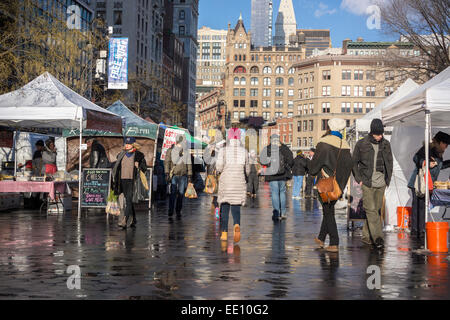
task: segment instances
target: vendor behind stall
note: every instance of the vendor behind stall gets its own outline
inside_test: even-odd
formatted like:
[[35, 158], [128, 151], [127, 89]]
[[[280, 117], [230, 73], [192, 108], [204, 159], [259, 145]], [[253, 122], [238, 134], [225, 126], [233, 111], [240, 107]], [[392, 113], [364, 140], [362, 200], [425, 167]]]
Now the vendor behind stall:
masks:
[[36, 146], [36, 150], [33, 155], [32, 162], [32, 171], [33, 176], [38, 176], [41, 174], [43, 165], [42, 157], [42, 153], [44, 148], [44, 141], [42, 140], [38, 140], [35, 145]]
[[46, 140], [44, 149], [42, 153], [42, 159], [43, 165], [42, 170], [42, 174], [53, 174], [57, 172], [56, 160], [57, 156], [57, 152], [54, 141], [51, 139], [47, 139], [49, 140]]
[[110, 163], [107, 157], [105, 149], [99, 142], [92, 137], [89, 137], [85, 140], [87, 145], [90, 150], [90, 155], [89, 160], [90, 168], [110, 168]]

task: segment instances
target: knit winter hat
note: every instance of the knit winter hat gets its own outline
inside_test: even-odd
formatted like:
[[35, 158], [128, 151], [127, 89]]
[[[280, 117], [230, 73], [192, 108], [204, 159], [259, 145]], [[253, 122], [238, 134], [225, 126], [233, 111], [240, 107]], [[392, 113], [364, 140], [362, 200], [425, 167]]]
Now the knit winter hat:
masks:
[[370, 126], [370, 134], [378, 135], [382, 135], [384, 132], [384, 127], [382, 121], [379, 119], [373, 119]]
[[328, 125], [331, 131], [341, 131], [345, 129], [346, 127], [346, 122], [344, 119], [338, 118], [334, 118], [328, 121]]
[[133, 137], [125, 137], [124, 142], [124, 144], [132, 144], [136, 142], [136, 139]]
[[240, 140], [241, 138], [241, 132], [239, 128], [230, 128], [228, 132], [228, 139], [230, 140], [237, 139], [235, 140]]

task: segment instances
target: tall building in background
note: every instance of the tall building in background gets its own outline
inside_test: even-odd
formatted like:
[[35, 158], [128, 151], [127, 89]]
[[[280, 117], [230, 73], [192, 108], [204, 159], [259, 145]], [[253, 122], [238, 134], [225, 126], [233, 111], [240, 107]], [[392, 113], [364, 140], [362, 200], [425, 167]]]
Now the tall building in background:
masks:
[[162, 79], [163, 67], [163, 21], [164, 11], [163, 0], [124, 0], [120, 1], [102, 0], [92, 0], [91, 7], [95, 12], [95, 17], [103, 19], [108, 27], [113, 27], [111, 37], [128, 37], [128, 66], [129, 86], [125, 93], [124, 103], [138, 111], [143, 116], [149, 116], [156, 121], [160, 120], [162, 110], [165, 106], [164, 101], [166, 101], [163, 90], [164, 84]]
[[272, 30], [273, 22], [273, 0], [252, 0], [251, 5], [251, 23], [252, 45], [255, 47], [267, 47], [272, 46], [272, 38], [273, 34]]
[[298, 29], [297, 32], [297, 36], [301, 42], [303, 42], [306, 49], [306, 56], [308, 57], [312, 55], [316, 51], [323, 51], [327, 49], [331, 48], [332, 44], [331, 40], [330, 31], [329, 29]]
[[198, 46], [197, 36], [198, 28], [199, 0], [166, 0], [173, 3], [173, 27], [172, 32], [177, 35], [179, 39], [184, 43], [183, 92], [182, 97], [187, 106], [187, 129], [192, 132], [194, 131], [195, 111], [196, 87], [197, 56]]
[[227, 30], [214, 30], [207, 27], [203, 27], [198, 30], [198, 35], [199, 49], [197, 53], [197, 89], [196, 87], [197, 96], [199, 96], [223, 85], [222, 80], [225, 69], [226, 55], [226, 46]]
[[275, 34], [273, 42], [274, 46], [290, 46], [290, 37], [296, 35], [297, 25], [296, 21], [294, 8], [291, 0], [281, 0], [279, 9], [275, 25]]

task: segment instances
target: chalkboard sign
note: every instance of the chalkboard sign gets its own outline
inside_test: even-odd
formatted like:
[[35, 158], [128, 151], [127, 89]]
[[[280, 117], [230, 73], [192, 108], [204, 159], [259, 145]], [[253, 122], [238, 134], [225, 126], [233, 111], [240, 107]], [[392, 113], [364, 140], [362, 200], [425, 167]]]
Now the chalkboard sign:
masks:
[[93, 168], [87, 168], [82, 170], [82, 182], [81, 207], [92, 207], [99, 208], [106, 207], [107, 203], [107, 199], [109, 195], [110, 190], [111, 174], [111, 169]]

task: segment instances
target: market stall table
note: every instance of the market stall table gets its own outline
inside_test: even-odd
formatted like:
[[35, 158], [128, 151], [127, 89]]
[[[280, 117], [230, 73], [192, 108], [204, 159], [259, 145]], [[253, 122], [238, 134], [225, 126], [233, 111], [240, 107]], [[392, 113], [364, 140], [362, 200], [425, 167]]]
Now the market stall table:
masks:
[[430, 201], [433, 206], [441, 206], [445, 207], [445, 210], [442, 216], [443, 221], [444, 220], [450, 220], [450, 218], [445, 218], [446, 213], [448, 208], [450, 208], [450, 189], [435, 189], [432, 194], [431, 199]]
[[35, 181], [21, 181], [5, 180], [0, 182], [0, 193], [22, 193], [30, 192], [43, 193], [47, 193], [50, 200], [50, 203], [47, 198], [44, 202], [45, 205], [56, 204], [59, 212], [59, 204], [63, 207], [62, 203], [61, 195], [67, 194], [71, 194], [70, 184], [76, 185], [79, 181], [47, 181], [43, 182]]

